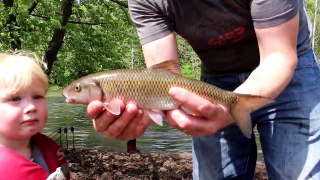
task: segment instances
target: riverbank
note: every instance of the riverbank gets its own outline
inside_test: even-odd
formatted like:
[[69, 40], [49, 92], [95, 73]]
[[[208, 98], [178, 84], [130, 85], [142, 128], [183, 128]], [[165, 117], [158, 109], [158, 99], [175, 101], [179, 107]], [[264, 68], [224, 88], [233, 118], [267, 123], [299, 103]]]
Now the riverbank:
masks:
[[[66, 155], [68, 159], [71, 170], [71, 179], [75, 179], [80, 180], [84, 179], [89, 180], [115, 179], [128, 180], [142, 180], [151, 179], [153, 180], [164, 179], [168, 180], [173, 179], [177, 179], [192, 180], [192, 168], [191, 153], [178, 153], [180, 154], [172, 153], [137, 153], [131, 154], [127, 153], [107, 152], [91, 149], [66, 149]], [[256, 168], [255, 179], [258, 180], [263, 180], [267, 179], [264, 163], [259, 161]]]

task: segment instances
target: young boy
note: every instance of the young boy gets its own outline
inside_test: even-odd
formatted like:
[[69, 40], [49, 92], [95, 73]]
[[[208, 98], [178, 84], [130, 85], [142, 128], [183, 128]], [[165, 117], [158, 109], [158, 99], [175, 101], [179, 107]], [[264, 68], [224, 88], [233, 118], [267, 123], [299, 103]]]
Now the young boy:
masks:
[[40, 133], [45, 126], [48, 116], [48, 109], [46, 101], [46, 95], [48, 83], [47, 77], [42, 68], [43, 63], [34, 55], [21, 52], [14, 52], [12, 53], [0, 54], [0, 132], [0, 179], [8, 179], [12, 180], [19, 179], [69, 179], [69, 169], [62, 148], [51, 139]]

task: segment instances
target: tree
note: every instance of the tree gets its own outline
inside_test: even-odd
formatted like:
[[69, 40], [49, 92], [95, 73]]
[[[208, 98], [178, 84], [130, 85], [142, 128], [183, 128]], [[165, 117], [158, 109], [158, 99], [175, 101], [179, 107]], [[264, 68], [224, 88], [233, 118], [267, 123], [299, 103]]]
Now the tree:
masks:
[[68, 21], [72, 13], [72, 7], [74, 0], [63, 0], [62, 3], [61, 16], [60, 25], [59, 27], [54, 29], [54, 32], [51, 40], [49, 43], [49, 45], [45, 53], [44, 59], [47, 64], [47, 74], [50, 75], [53, 65], [53, 64], [57, 57], [57, 55], [60, 49], [63, 44], [66, 31], [66, 26], [68, 23]]
[[50, 82], [62, 86], [79, 77], [90, 73], [107, 69], [125, 68], [132, 67], [139, 67], [143, 66], [142, 55], [139, 40], [128, 16], [126, 1], [119, 1], [115, 0], [111, 1], [99, 0], [92, 1], [88, 0], [76, 3], [72, 0], [53, 1], [47, 0], [38, 1], [22, 0], [5, 0], [0, 6], [0, 10], [5, 13], [0, 14], [0, 27], [1, 31], [0, 48], [3, 51], [10, 49], [22, 49], [36, 52], [39, 55], [47, 62], [48, 66], [47, 74], [50, 75]]

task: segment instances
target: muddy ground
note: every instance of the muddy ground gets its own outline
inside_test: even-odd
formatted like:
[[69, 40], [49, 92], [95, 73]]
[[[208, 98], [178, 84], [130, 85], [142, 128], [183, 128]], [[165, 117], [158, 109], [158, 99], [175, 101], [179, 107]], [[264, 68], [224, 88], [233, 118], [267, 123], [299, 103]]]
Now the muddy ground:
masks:
[[[70, 164], [71, 172], [71, 179], [75, 179], [80, 180], [84, 179], [88, 180], [95, 179], [99, 180], [104, 179], [138, 180], [168, 180], [175, 179], [192, 180], [192, 169], [191, 154], [189, 153], [172, 154], [160, 153], [159, 154], [137, 153], [131, 154], [127, 153], [107, 152], [91, 149], [69, 149], [65, 151]], [[261, 180], [267, 179], [265, 168], [263, 162], [258, 162], [254, 179]]]

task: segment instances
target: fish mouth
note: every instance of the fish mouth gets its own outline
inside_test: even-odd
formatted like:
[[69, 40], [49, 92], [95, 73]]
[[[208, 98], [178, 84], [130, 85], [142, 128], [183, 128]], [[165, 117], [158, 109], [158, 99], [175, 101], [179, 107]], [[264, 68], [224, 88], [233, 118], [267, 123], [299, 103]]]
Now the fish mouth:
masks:
[[62, 94], [65, 98], [66, 99], [65, 102], [68, 103], [75, 103], [75, 100], [69, 97], [63, 93]]
[[75, 103], [75, 100], [70, 98], [66, 98], [65, 102], [66, 100], [66, 103]]

